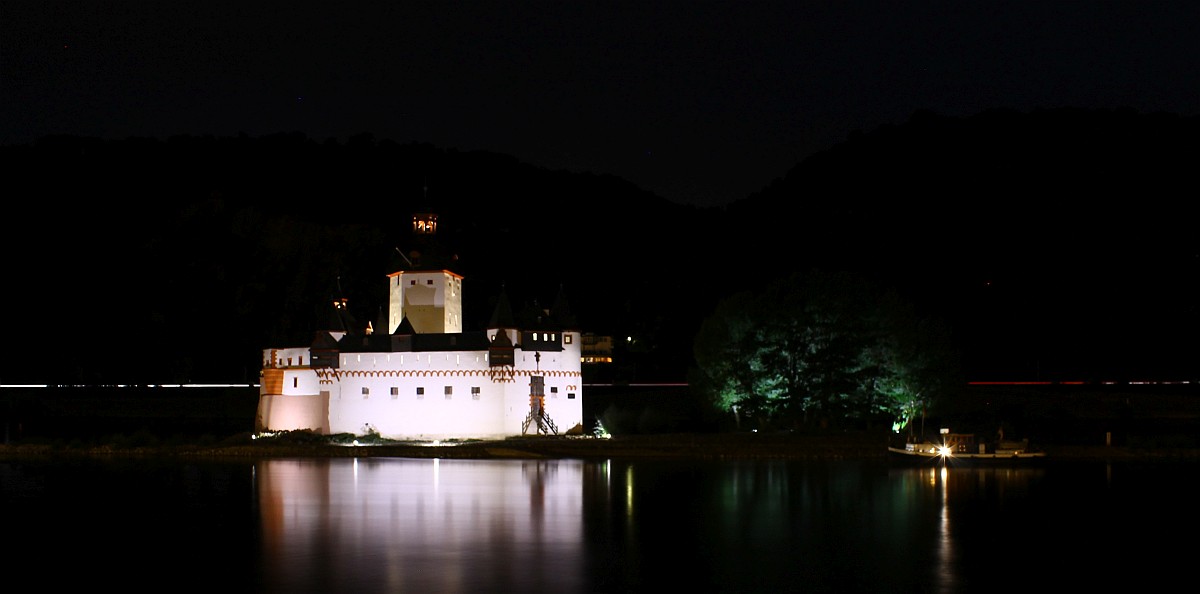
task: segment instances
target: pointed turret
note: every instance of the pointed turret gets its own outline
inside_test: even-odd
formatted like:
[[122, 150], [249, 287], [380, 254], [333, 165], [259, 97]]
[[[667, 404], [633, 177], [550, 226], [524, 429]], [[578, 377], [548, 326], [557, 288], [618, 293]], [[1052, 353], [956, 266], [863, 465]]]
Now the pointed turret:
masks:
[[417, 334], [411, 323], [407, 317], [403, 317], [397, 327], [388, 338], [392, 351], [407, 351], [412, 349], [413, 335]]
[[564, 288], [560, 285], [559, 290], [554, 303], [551, 308], [550, 313], [552, 323], [563, 330], [570, 329], [577, 329], [577, 324], [576, 319], [567, 302], [566, 296]]
[[537, 299], [527, 302], [518, 315], [517, 320], [522, 332], [535, 331], [551, 330], [550, 317], [549, 311], [541, 306]]
[[325, 326], [325, 330], [337, 340], [349, 334], [357, 334], [357, 322], [354, 317], [350, 312], [348, 306], [347, 299], [343, 298], [338, 298], [333, 300], [332, 307], [327, 310], [327, 318]]
[[316, 331], [310, 347], [311, 363], [314, 368], [328, 367], [337, 369], [342, 341], [349, 333], [349, 329], [352, 328], [352, 319], [347, 311], [345, 299], [336, 299], [328, 311], [324, 329]]
[[490, 318], [487, 329], [515, 329], [517, 325], [506, 290], [502, 284], [500, 294], [497, 299], [497, 303]]
[[517, 331], [510, 303], [503, 285], [488, 325], [487, 332], [490, 341], [489, 348], [489, 365], [493, 367], [500, 366], [513, 366], [515, 359], [514, 337]]

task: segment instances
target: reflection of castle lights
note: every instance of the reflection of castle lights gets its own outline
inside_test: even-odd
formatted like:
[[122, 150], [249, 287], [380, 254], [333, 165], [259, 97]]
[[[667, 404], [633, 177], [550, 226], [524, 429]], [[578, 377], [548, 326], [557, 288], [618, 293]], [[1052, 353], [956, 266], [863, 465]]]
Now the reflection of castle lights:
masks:
[[[254, 466], [265, 548], [269, 553], [264, 571], [286, 591], [308, 590], [328, 579], [322, 572], [336, 566], [354, 585], [387, 584], [386, 591], [536, 591], [582, 591], [584, 463], [580, 461], [471, 460], [354, 458], [321, 460], [265, 460]], [[555, 564], [522, 564], [525, 570], [510, 574], [497, 568], [546, 550], [554, 550]], [[499, 550], [507, 551], [493, 566], [481, 566], [477, 562]]]

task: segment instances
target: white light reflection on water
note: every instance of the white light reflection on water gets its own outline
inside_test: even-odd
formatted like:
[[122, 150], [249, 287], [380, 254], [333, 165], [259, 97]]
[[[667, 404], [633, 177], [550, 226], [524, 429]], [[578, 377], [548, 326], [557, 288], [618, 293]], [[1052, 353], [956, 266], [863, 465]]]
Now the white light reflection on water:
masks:
[[393, 459], [261, 460], [256, 469], [262, 527], [264, 582], [281, 591], [427, 592], [468, 591], [583, 591], [583, 462], [578, 461]]
[[[10, 542], [5, 567], [13, 583], [34, 583], [49, 591], [78, 591], [103, 582], [126, 592], [159, 592], [166, 576], [179, 576], [189, 591], [373, 593], [386, 591], [555, 592], [911, 592], [1140, 591], [1159, 583], [1185, 583], [1195, 565], [1195, 548], [1178, 544], [1180, 536], [1200, 532], [1200, 510], [1195, 503], [1196, 463], [1059, 463], [1040, 468], [907, 468], [852, 461], [577, 461], [350, 459], [194, 461], [58, 456], [0, 461], [0, 521]], [[62, 549], [65, 534], [79, 551], [61, 571], [42, 571], [47, 552]]]
[[[469, 591], [473, 592], [772, 592], [789, 590], [855, 592], [1009, 592], [1021, 590], [1031, 575], [1055, 575], [1057, 589], [1080, 591], [1138, 579], [1146, 570], [1158, 575], [1179, 575], [1191, 566], [1187, 547], [1121, 547], [1120, 543], [1165, 541], [1166, 535], [1191, 532], [1200, 519], [1182, 485], [1193, 468], [1168, 473], [1118, 466], [1069, 465], [1040, 468], [895, 468], [862, 462], [722, 461], [423, 460], [365, 458], [257, 462], [256, 471], [262, 557], [256, 568], [265, 592]], [[1163, 488], [1146, 490], [1147, 477], [1162, 482]]]
[[[1009, 466], [987, 467], [952, 467], [941, 465], [924, 469], [930, 489], [936, 494], [939, 510], [935, 551], [933, 562], [933, 578], [936, 591], [949, 593], [976, 590], [984, 587], [976, 574], [969, 580], [963, 577], [975, 571], [974, 567], [1021, 560], [1023, 567], [1032, 568], [1045, 563], [1045, 559], [1031, 560], [1028, 552], [1033, 543], [1024, 543], [1020, 533], [1030, 526], [1038, 527], [1040, 521], [1036, 515], [1021, 515], [1020, 510], [1027, 509], [1031, 501], [1030, 492], [1032, 486], [1044, 479], [1045, 471], [1040, 468], [1021, 468]], [[965, 567], [968, 561], [974, 568]]]
[[938, 468], [930, 468], [931, 480], [936, 481], [940, 480], [940, 492], [941, 502], [938, 526], [938, 541], [936, 558], [937, 562], [935, 575], [938, 591], [946, 593], [955, 592], [957, 587], [953, 536], [951, 532], [948, 486], [948, 468], [944, 464]]

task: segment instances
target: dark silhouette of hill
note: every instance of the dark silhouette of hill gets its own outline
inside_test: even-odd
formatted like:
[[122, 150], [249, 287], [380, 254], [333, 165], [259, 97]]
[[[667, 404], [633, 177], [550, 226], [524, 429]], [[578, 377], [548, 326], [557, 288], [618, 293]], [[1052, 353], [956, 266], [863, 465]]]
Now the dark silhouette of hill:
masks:
[[9, 278], [4, 294], [10, 340], [0, 382], [125, 383], [255, 381], [263, 347], [308, 344], [334, 296], [346, 296], [358, 321], [374, 320], [386, 304], [385, 275], [400, 266], [413, 212], [431, 209], [439, 214], [439, 236], [459, 256], [454, 269], [465, 276], [465, 326], [481, 329], [502, 286], [515, 306], [550, 306], [561, 287], [582, 330], [636, 339], [622, 354], [647, 381], [683, 381], [697, 324], [721, 298], [794, 270], [814, 267], [855, 271], [903, 291], [927, 314], [952, 321], [972, 379], [1114, 379], [1196, 375], [1198, 242], [1191, 228], [1191, 164], [1197, 162], [1197, 120], [1168, 114], [1063, 109], [1025, 113], [997, 110], [962, 119], [917, 112], [907, 123], [850, 135], [847, 141], [799, 163], [762, 191], [715, 209], [680, 206], [615, 177], [546, 170], [503, 155], [403, 144], [365, 134], [343, 142], [314, 140], [297, 133], [251, 138], [178, 137], [113, 141], [51, 136], [31, 145], [0, 147], [9, 189], [18, 203], [3, 241]]
[[0, 372], [0, 382], [126, 383], [255, 381], [263, 347], [309, 344], [334, 296], [347, 296], [357, 321], [375, 320], [386, 303], [386, 273], [398, 270], [413, 241], [409, 236], [412, 214], [431, 209], [439, 214], [439, 238], [460, 256], [453, 269], [465, 276], [465, 326], [482, 329], [502, 286], [517, 309], [533, 304], [549, 308], [562, 289], [584, 330], [637, 336], [648, 345], [661, 333], [682, 345], [705, 299], [671, 297], [686, 288], [679, 280], [699, 277], [690, 253], [692, 234], [703, 234], [705, 214], [664, 200], [615, 177], [550, 171], [498, 154], [458, 152], [421, 144], [404, 145], [363, 135], [342, 143], [313, 141], [298, 133], [257, 138], [180, 137], [115, 141], [53, 136], [29, 146], [4, 147], [1, 154], [13, 173], [9, 184], [25, 193], [25, 210], [3, 242], [12, 259], [10, 289], [4, 293], [14, 338], [21, 343]]
[[1053, 109], [1022, 113], [999, 109], [960, 119], [919, 112], [904, 124], [851, 135], [846, 142], [805, 160], [759, 193], [729, 206], [729, 219], [759, 221], [746, 240], [774, 260], [858, 270], [885, 284], [899, 287], [931, 313], [954, 321], [973, 379], [1070, 380], [1194, 378], [1198, 352], [1190, 338], [1198, 329], [1197, 296], [1200, 246], [1193, 228], [1195, 183], [1188, 172], [1200, 156], [1198, 119], [1166, 114], [1140, 114], [1126, 110]]

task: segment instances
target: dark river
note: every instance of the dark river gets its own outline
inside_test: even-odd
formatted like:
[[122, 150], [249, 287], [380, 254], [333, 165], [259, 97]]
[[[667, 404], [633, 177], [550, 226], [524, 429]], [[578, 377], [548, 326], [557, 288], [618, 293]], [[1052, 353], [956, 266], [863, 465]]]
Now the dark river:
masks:
[[882, 461], [553, 461], [364, 458], [233, 461], [112, 460], [0, 461], [4, 591], [220, 592], [475, 592], [1109, 592], [1173, 588], [1193, 580], [1200, 523], [1194, 463], [1044, 463], [1040, 468], [905, 468]]

